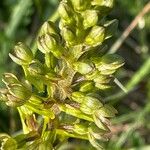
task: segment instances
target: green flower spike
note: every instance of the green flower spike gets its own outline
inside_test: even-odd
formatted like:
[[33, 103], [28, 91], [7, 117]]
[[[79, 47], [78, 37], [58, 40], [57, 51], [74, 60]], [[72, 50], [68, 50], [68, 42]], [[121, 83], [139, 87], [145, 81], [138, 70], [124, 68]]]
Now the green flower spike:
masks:
[[103, 142], [107, 142], [108, 138], [106, 136], [107, 132], [111, 132], [109, 128], [111, 126], [110, 119], [117, 114], [117, 110], [112, 106], [108, 104], [105, 104], [101, 94], [106, 89], [111, 87], [111, 83], [115, 76], [115, 72], [124, 64], [124, 60], [119, 56], [115, 54], [107, 54], [108, 48], [106, 44], [108, 40], [112, 37], [116, 30], [118, 24], [117, 20], [107, 21], [106, 16], [113, 7], [113, 0], [62, 0], [59, 5], [58, 10], [60, 16], [59, 29], [54, 23], [50, 21], [45, 22], [41, 28], [37, 41], [38, 50], [43, 53], [40, 59], [34, 58], [31, 50], [26, 45], [19, 43], [14, 47], [15, 52], [14, 55], [9, 54], [13, 61], [22, 66], [25, 76], [25, 81], [23, 82], [19, 81], [16, 76], [10, 73], [5, 73], [2, 79], [6, 86], [6, 89], [0, 89], [0, 99], [10, 106], [17, 107], [20, 115], [23, 128], [23, 133], [15, 137], [11, 137], [7, 135], [0, 135], [1, 149], [7, 150], [10, 145], [14, 150], [19, 149], [50, 149], [48, 150], [56, 149], [61, 145], [62, 141], [66, 140], [70, 137], [89, 141], [90, 144], [98, 150], [103, 149]]

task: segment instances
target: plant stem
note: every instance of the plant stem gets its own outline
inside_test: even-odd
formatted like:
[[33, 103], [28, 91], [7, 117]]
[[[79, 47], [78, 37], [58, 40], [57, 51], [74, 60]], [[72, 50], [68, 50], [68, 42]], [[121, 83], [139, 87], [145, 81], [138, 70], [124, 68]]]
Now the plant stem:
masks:
[[150, 2], [148, 2], [145, 6], [141, 12], [140, 10], [140, 12], [131, 23], [123, 33], [113, 45], [111, 48], [108, 53], [115, 53], [120, 47], [129, 35], [134, 28], [136, 27], [139, 22], [140, 19], [141, 21], [141, 17], [142, 19], [144, 15], [150, 11]]
[[88, 140], [88, 137], [85, 135], [80, 135], [67, 132], [61, 129], [57, 129], [56, 132], [56, 133], [60, 135], [64, 135], [70, 137], [81, 139], [86, 140]]

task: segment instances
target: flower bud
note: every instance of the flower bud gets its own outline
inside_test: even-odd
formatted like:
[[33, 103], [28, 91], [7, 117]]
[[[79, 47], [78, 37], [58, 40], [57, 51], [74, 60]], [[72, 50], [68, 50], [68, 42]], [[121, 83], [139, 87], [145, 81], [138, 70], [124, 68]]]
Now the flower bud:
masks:
[[124, 60], [119, 55], [113, 54], [108, 54], [106, 55], [105, 55], [101, 58], [100, 62], [96, 64], [96, 68], [97, 67], [99, 71], [101, 71], [102, 74], [111, 74], [115, 72], [115, 70], [119, 68], [123, 65], [124, 65]]
[[57, 28], [53, 22], [49, 21], [48, 21], [44, 23], [41, 28], [40, 32], [40, 36], [41, 36], [45, 34], [58, 34], [59, 32]]
[[114, 3], [114, 0], [93, 0], [92, 3], [92, 5], [102, 6], [105, 7], [112, 8]]
[[7, 85], [15, 83], [20, 83], [20, 82], [14, 74], [10, 73], [5, 73], [3, 76], [3, 77], [2, 81]]
[[103, 105], [99, 100], [93, 97], [89, 96], [85, 96], [83, 103], [85, 105], [89, 108], [93, 110], [95, 110], [101, 108]]
[[4, 134], [0, 134], [0, 140], [1, 146], [0, 147], [2, 150], [6, 150], [10, 149], [15, 150], [17, 149], [17, 141], [9, 136], [10, 135]]
[[92, 134], [90, 130], [89, 128], [89, 130], [88, 137], [89, 141], [93, 147], [94, 147], [98, 150], [103, 150], [103, 147], [101, 142], [100, 141], [101, 138], [100, 137], [98, 141]]
[[6, 102], [8, 101], [8, 99], [6, 95], [8, 93], [8, 89], [0, 89], [0, 100]]
[[1, 89], [0, 92], [0, 96], [3, 101], [5, 101], [8, 106], [15, 107], [22, 106], [25, 102], [26, 104], [27, 99], [28, 101], [29, 99], [30, 98], [32, 93], [31, 90], [32, 89], [27, 89], [27, 88], [20, 84], [9, 84], [8, 87], [8, 89]]
[[94, 46], [101, 45], [103, 43], [105, 35], [105, 28], [101, 26], [94, 26], [91, 30], [87, 37], [85, 39], [85, 44], [89, 45], [90, 46]]
[[29, 49], [31, 48], [29, 48], [25, 45], [23, 43], [19, 42], [15, 47], [14, 49], [15, 55], [9, 54], [9, 55], [14, 62], [20, 65], [26, 65], [30, 63], [32, 61], [33, 57], [32, 51]]
[[46, 72], [44, 67], [43, 64], [38, 61], [33, 61], [33, 62], [29, 64], [28, 70], [31, 76], [35, 76], [44, 75]]
[[41, 52], [47, 54], [45, 53], [49, 53], [51, 52], [55, 57], [59, 58], [63, 55], [62, 54], [59, 44], [60, 44], [59, 37], [57, 35], [51, 34], [46, 34], [38, 38], [38, 44], [37, 42], [38, 48]]
[[103, 141], [107, 141], [107, 139], [104, 135], [105, 132], [106, 134], [106, 132], [100, 129], [93, 123], [92, 123], [88, 129], [89, 133], [96, 139]]
[[111, 37], [116, 33], [118, 25], [118, 20], [114, 19], [115, 20], [107, 21], [104, 25], [105, 29], [106, 27], [105, 39], [107, 39]]
[[62, 1], [59, 6], [58, 9], [59, 14], [62, 19], [66, 21], [64, 22], [67, 22], [67, 24], [70, 24], [74, 21], [73, 16], [73, 11], [70, 6], [69, 6], [67, 2]]
[[104, 107], [101, 108], [95, 112], [98, 116], [106, 117], [109, 118], [114, 117], [117, 112], [117, 111], [114, 107], [107, 104], [105, 104]]
[[84, 17], [83, 23], [84, 29], [86, 29], [93, 26], [97, 24], [98, 20], [98, 15], [96, 10], [86, 10], [83, 14], [83, 19]]
[[93, 64], [88, 63], [84, 62], [76, 62], [72, 65], [74, 66], [74, 70], [84, 75], [85, 74], [86, 74], [90, 73], [93, 69]]
[[26, 101], [26, 100], [21, 99], [9, 94], [7, 94], [7, 99], [8, 99], [6, 103], [8, 106], [13, 107], [18, 107], [23, 105]]
[[85, 95], [81, 92], [73, 92], [71, 96], [72, 100], [73, 100], [79, 103], [82, 103], [84, 100]]
[[96, 87], [101, 90], [105, 90], [111, 88], [111, 86], [109, 85], [96, 82], [95, 84], [95, 88]]
[[19, 99], [21, 99], [25, 101], [29, 99], [31, 96], [32, 92], [28, 89], [20, 84], [12, 84], [10, 85], [9, 85], [8, 89], [10, 94], [15, 97]]
[[75, 124], [73, 128], [73, 131], [78, 134], [80, 135], [84, 135], [87, 134], [88, 130], [87, 129], [87, 124], [83, 124], [79, 123], [81, 124]]
[[79, 91], [83, 92], [87, 92], [92, 90], [94, 87], [94, 82], [90, 81], [86, 81], [86, 82], [81, 83]]
[[84, 113], [88, 115], [92, 115], [94, 110], [92, 108], [88, 107], [86, 107], [88, 106], [82, 103], [80, 106], [80, 110]]
[[105, 119], [104, 117], [103, 120], [101, 119], [102, 117], [97, 114], [97, 112], [94, 112], [93, 117], [94, 121], [97, 126], [98, 127], [103, 130], [106, 131], [110, 131], [109, 128], [108, 128], [106, 123], [102, 121]]
[[100, 74], [99, 70], [95, 69], [97, 70], [95, 70], [90, 73], [85, 75], [86, 79], [89, 80], [93, 80], [99, 76]]
[[76, 35], [75, 34], [72, 30], [67, 27], [63, 27], [65, 28], [62, 28], [62, 35], [67, 44], [71, 45], [75, 45], [76, 43], [75, 38], [76, 40]]
[[71, 0], [73, 6], [76, 11], [83, 11], [87, 9], [90, 5], [90, 1], [88, 0]]
[[103, 76], [105, 75], [99, 75], [98, 77], [94, 79], [94, 82], [102, 84], [108, 84], [111, 80], [112, 78], [109, 76], [105, 76], [107, 75]]
[[107, 89], [111, 87], [111, 86], [107, 84], [111, 82], [110, 81], [113, 79], [109, 76], [104, 75], [106, 76], [103, 75], [99, 75], [98, 77], [94, 79], [95, 84], [95, 88], [96, 87], [102, 90], [103, 90]]
[[[58, 43], [55, 35], [53, 34], [46, 34], [40, 37], [39, 38], [39, 43], [38, 41], [39, 47], [38, 47], [44, 54], [45, 52], [44, 51], [48, 52], [47, 53], [51, 51], [51, 49], [55, 49], [57, 47], [57, 43]], [[42, 50], [43, 49], [45, 50]]]

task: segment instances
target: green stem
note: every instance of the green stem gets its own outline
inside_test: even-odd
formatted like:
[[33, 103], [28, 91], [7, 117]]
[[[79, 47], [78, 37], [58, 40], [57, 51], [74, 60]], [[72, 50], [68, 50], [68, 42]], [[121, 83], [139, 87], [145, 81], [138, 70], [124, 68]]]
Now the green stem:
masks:
[[57, 129], [56, 132], [56, 134], [63, 135], [67, 136], [68, 137], [76, 138], [86, 140], [88, 140], [88, 136], [86, 135], [80, 135], [67, 132], [61, 129]]
[[29, 132], [27, 131], [29, 131], [27, 126], [26, 125], [24, 121], [25, 119], [24, 114], [19, 106], [18, 108], [17, 108], [19, 113], [22, 125], [23, 129], [23, 133], [25, 134]]
[[40, 115], [46, 116], [52, 119], [56, 118], [55, 117], [54, 113], [49, 109], [45, 109], [40, 106], [42, 105], [38, 105], [28, 102], [24, 105], [27, 107], [27, 108]]
[[47, 123], [49, 122], [49, 118], [45, 116], [44, 118], [44, 122], [42, 130], [42, 136], [43, 136], [46, 130]]

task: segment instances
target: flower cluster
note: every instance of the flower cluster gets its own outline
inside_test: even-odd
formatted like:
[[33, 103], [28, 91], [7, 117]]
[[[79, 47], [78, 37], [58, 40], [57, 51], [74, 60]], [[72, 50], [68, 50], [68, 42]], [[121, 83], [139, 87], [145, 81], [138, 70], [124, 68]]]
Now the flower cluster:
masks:
[[[25, 76], [25, 82], [20, 82], [14, 74], [6, 73], [4, 76], [3, 81], [6, 85], [6, 89], [0, 89], [1, 97], [7, 105], [17, 107], [22, 121], [24, 134], [20, 136], [25, 140], [28, 136], [32, 136], [34, 140], [31, 140], [27, 143], [22, 143], [21, 147], [31, 146], [32, 148], [41, 147], [47, 147], [52, 150], [61, 140], [59, 136], [64, 140], [70, 137], [88, 140], [96, 149], [102, 149], [101, 142], [107, 140], [106, 134], [109, 130], [110, 123], [109, 118], [114, 117], [117, 111], [114, 107], [108, 104], [105, 104], [100, 94], [102, 90], [110, 88], [116, 71], [119, 68], [124, 64], [124, 60], [119, 56], [115, 54], [106, 54], [107, 48], [106, 44], [108, 39], [113, 35], [117, 27], [117, 20], [106, 21], [106, 17], [113, 6], [113, 0], [61, 0], [58, 10], [60, 15], [59, 29], [52, 21], [45, 22], [41, 28], [37, 41], [38, 49], [43, 53], [44, 61], [36, 59], [33, 55], [31, 50], [26, 45], [19, 43], [14, 49], [14, 55], [10, 54], [10, 56], [15, 63], [22, 66]], [[7, 147], [8, 139], [16, 144], [16, 148], [20, 147], [18, 136], [13, 139], [3, 134], [0, 139], [6, 138], [4, 139], [3, 146]]]

